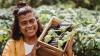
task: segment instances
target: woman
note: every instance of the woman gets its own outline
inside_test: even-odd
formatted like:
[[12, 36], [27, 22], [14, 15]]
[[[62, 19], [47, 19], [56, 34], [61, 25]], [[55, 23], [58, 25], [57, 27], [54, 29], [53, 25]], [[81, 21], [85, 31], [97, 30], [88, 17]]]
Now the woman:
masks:
[[[37, 47], [38, 49], [37, 43], [37, 39], [40, 35], [42, 32], [42, 27], [39, 22], [38, 18], [35, 12], [36, 11], [33, 11], [31, 7], [27, 4], [23, 2], [21, 2], [16, 5], [18, 6], [16, 6], [14, 11], [13, 12], [14, 18], [14, 22], [12, 28], [12, 35], [8, 42], [7, 43], [3, 51], [2, 56], [36, 56], [37, 54], [36, 53]], [[53, 26], [57, 26], [60, 22], [59, 20], [53, 18], [55, 18], [54, 16], [51, 20], [51, 22]], [[70, 54], [72, 53], [72, 49], [71, 51], [72, 48], [70, 49], [71, 48], [68, 48], [67, 52]], [[68, 55], [68, 56], [72, 56], [73, 55]], [[70, 47], [72, 47], [72, 46], [73, 45], [69, 46]], [[52, 54], [50, 55], [52, 56]], [[66, 56], [66, 54], [64, 55]], [[40, 54], [39, 56], [41, 56]]]
[[31, 7], [27, 4], [23, 2], [19, 2], [15, 8], [15, 10], [13, 12], [14, 18], [14, 22], [12, 30], [12, 37], [7, 43], [3, 51], [2, 56], [36, 56], [37, 41], [37, 39], [41, 33], [42, 32], [42, 28], [40, 24], [37, 16], [35, 12], [36, 11], [33, 11]]

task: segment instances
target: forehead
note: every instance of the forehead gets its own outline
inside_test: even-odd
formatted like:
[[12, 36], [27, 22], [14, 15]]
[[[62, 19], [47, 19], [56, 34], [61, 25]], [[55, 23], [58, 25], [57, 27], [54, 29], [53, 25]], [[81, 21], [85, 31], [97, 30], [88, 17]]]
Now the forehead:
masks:
[[23, 15], [21, 15], [17, 18], [19, 18], [19, 20], [28, 19], [32, 18], [34, 16], [32, 12], [28, 13], [27, 13]]

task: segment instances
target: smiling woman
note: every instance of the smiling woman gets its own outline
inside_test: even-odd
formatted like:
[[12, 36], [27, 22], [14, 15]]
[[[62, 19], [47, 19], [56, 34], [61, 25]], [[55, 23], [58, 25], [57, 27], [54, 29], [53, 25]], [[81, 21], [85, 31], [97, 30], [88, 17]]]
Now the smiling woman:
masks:
[[11, 40], [10, 38], [6, 45], [3, 51], [2, 56], [36, 56], [37, 41], [37, 39], [40, 35], [42, 32], [42, 26], [40, 24], [37, 16], [35, 10], [32, 10], [32, 9], [29, 5], [24, 2], [19, 2], [16, 6], [13, 12], [14, 18], [15, 16], [13, 25], [12, 30], [12, 35]]

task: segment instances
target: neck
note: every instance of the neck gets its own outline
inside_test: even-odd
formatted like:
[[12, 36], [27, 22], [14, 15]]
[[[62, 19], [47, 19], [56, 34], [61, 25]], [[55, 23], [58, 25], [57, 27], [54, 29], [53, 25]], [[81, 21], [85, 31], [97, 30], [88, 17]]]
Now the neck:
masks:
[[37, 41], [37, 36], [34, 36], [30, 37], [24, 37], [24, 42], [27, 42], [25, 43], [32, 45], [30, 44], [35, 44]]

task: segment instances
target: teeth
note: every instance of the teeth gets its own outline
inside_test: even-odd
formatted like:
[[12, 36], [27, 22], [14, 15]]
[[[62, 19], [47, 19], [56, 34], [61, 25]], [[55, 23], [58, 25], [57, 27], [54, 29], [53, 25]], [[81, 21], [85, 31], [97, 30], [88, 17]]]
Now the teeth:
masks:
[[33, 32], [35, 29], [35, 27], [31, 28], [27, 28], [26, 31], [27, 32]]
[[27, 30], [27, 32], [31, 32], [35, 30]]

